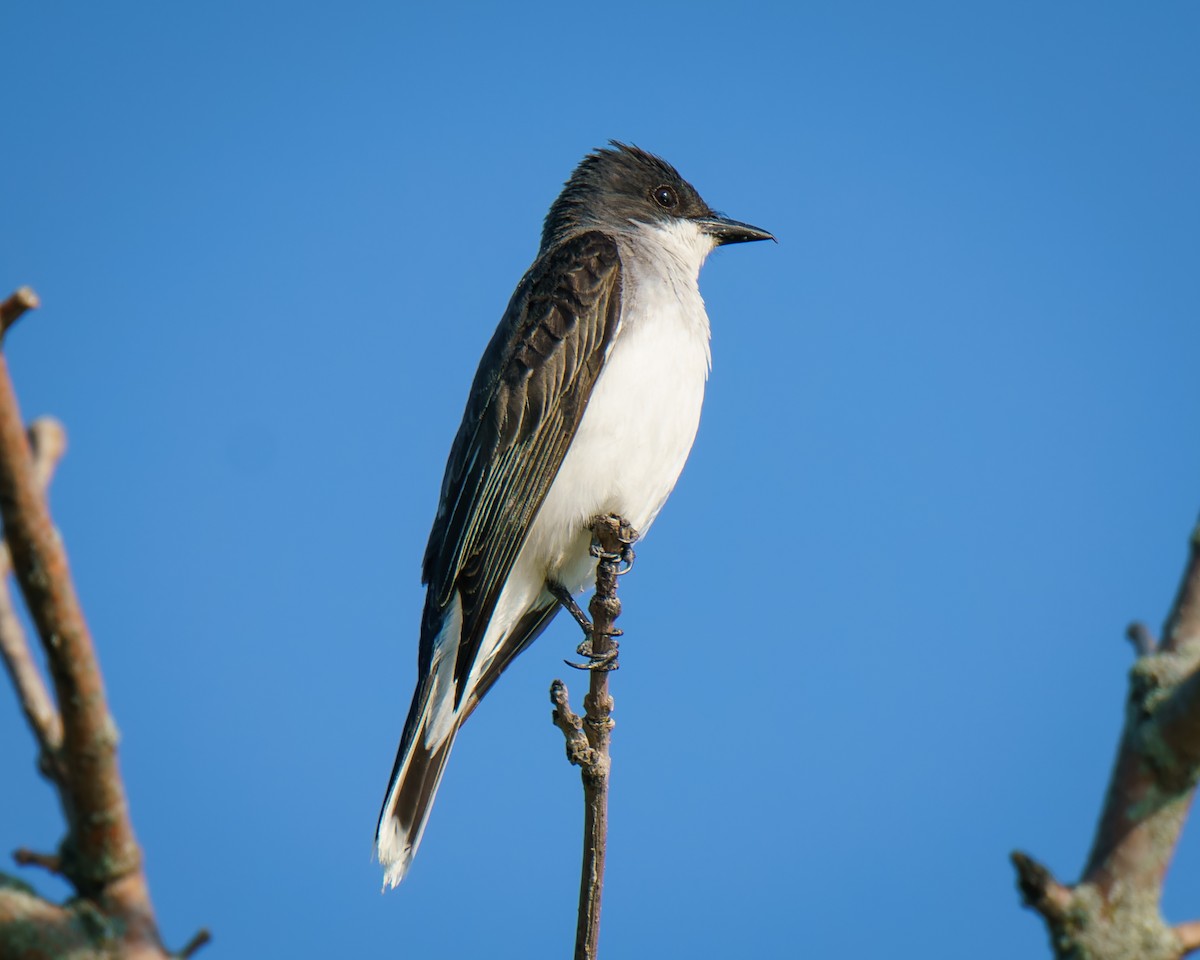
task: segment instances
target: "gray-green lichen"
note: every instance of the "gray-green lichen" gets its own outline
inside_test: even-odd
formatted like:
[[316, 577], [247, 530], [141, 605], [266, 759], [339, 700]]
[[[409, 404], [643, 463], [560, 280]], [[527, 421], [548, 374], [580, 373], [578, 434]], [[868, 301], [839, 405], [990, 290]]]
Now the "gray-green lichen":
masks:
[[1057, 960], [1112, 960], [1117, 957], [1132, 960], [1178, 960], [1180, 953], [1179, 940], [1174, 932], [1161, 918], [1156, 897], [1136, 888], [1116, 886], [1106, 902], [1096, 888], [1090, 884], [1081, 884], [1073, 890], [1072, 901], [1063, 922], [1052, 931], [1052, 942]]

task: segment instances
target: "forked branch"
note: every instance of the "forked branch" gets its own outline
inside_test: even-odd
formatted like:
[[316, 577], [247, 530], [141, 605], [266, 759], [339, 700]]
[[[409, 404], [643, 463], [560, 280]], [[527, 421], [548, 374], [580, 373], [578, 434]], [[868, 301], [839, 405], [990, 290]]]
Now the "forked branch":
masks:
[[[65, 907], [42, 900], [26, 885], [0, 876], [0, 956], [17, 960], [35, 957], [120, 957], [129, 960], [163, 960], [170, 955], [160, 940], [116, 758], [117, 731], [109, 711], [96, 652], [73, 585], [63, 544], [52, 522], [44, 494], [50, 476], [66, 445], [63, 430], [51, 421], [40, 421], [26, 434], [4, 355], [0, 351], [0, 508], [6, 545], [0, 572], [6, 576], [10, 562], [37, 632], [53, 684], [56, 707], [33, 660], [6, 587], [0, 591], [0, 652], [42, 753], [41, 767], [55, 785], [67, 823], [67, 835], [56, 854], [17, 851], [17, 863], [39, 866], [61, 874], [78, 894]], [[0, 304], [0, 336], [38, 300], [31, 290], [23, 289]]]
[[[12, 570], [11, 558], [6, 544], [0, 543], [0, 655], [40, 750], [39, 766], [43, 773], [56, 783], [61, 783], [66, 775], [61, 765], [62, 723], [40, 671], [34, 661], [28, 639], [15, 610], [8, 584], [8, 577]], [[65, 432], [59, 422], [43, 417], [30, 426], [28, 437], [34, 461], [35, 482], [44, 497], [55, 468], [66, 449]]]

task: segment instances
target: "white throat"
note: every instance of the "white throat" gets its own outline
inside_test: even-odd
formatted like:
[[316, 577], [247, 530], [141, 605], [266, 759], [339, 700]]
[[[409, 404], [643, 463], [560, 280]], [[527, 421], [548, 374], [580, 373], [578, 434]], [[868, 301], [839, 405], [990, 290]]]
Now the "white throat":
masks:
[[705, 260], [716, 246], [714, 237], [689, 220], [677, 219], [671, 221], [656, 223], [632, 222], [628, 236], [634, 241], [638, 255], [658, 260], [671, 273], [687, 276], [692, 284], [697, 283], [699, 271]]
[[702, 350], [704, 375], [712, 367], [709, 347], [710, 327], [698, 284], [699, 271], [707, 256], [715, 247], [715, 239], [688, 220], [675, 220], [664, 223], [631, 222], [629, 231], [616, 236], [622, 251], [622, 262], [626, 272], [622, 295], [624, 302], [622, 325], [635, 324], [638, 317], [660, 317], [669, 324], [677, 324], [685, 330], [694, 344]]

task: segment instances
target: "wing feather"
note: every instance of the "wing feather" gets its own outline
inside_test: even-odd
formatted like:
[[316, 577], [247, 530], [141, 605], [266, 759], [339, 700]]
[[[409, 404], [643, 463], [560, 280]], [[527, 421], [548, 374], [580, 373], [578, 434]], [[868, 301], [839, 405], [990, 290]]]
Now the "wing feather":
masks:
[[[428, 587], [421, 647], [421, 670], [428, 671], [441, 616], [456, 590], [461, 598], [463, 622], [455, 672], [458, 700], [512, 566], [574, 436], [616, 330], [620, 314], [621, 280], [619, 252], [612, 238], [593, 232], [571, 238], [542, 257], [522, 280], [480, 364], [464, 416], [447, 465], [439, 508], [424, 557], [423, 578]], [[526, 638], [513, 636], [509, 644], [519, 650]]]

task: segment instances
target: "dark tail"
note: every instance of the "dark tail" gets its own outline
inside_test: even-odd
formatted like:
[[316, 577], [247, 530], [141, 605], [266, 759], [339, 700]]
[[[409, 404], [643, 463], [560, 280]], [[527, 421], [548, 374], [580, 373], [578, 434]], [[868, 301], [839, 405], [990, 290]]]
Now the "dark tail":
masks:
[[439, 675], [435, 673], [422, 680], [414, 694], [376, 832], [376, 854], [385, 871], [385, 886], [395, 887], [403, 878], [419, 845], [428, 816], [463, 716], [453, 708], [453, 683], [446, 690], [438, 683]]
[[385, 886], [395, 887], [403, 879], [420, 843], [424, 828], [458, 730], [505, 668], [538, 636], [559, 609], [557, 603], [527, 611], [506, 637], [490, 663], [463, 693], [456, 708], [455, 654], [461, 623], [461, 609], [456, 598], [438, 624], [438, 637], [429, 647], [438, 652], [419, 668], [425, 672], [413, 696], [376, 832], [376, 855], [385, 869]]

